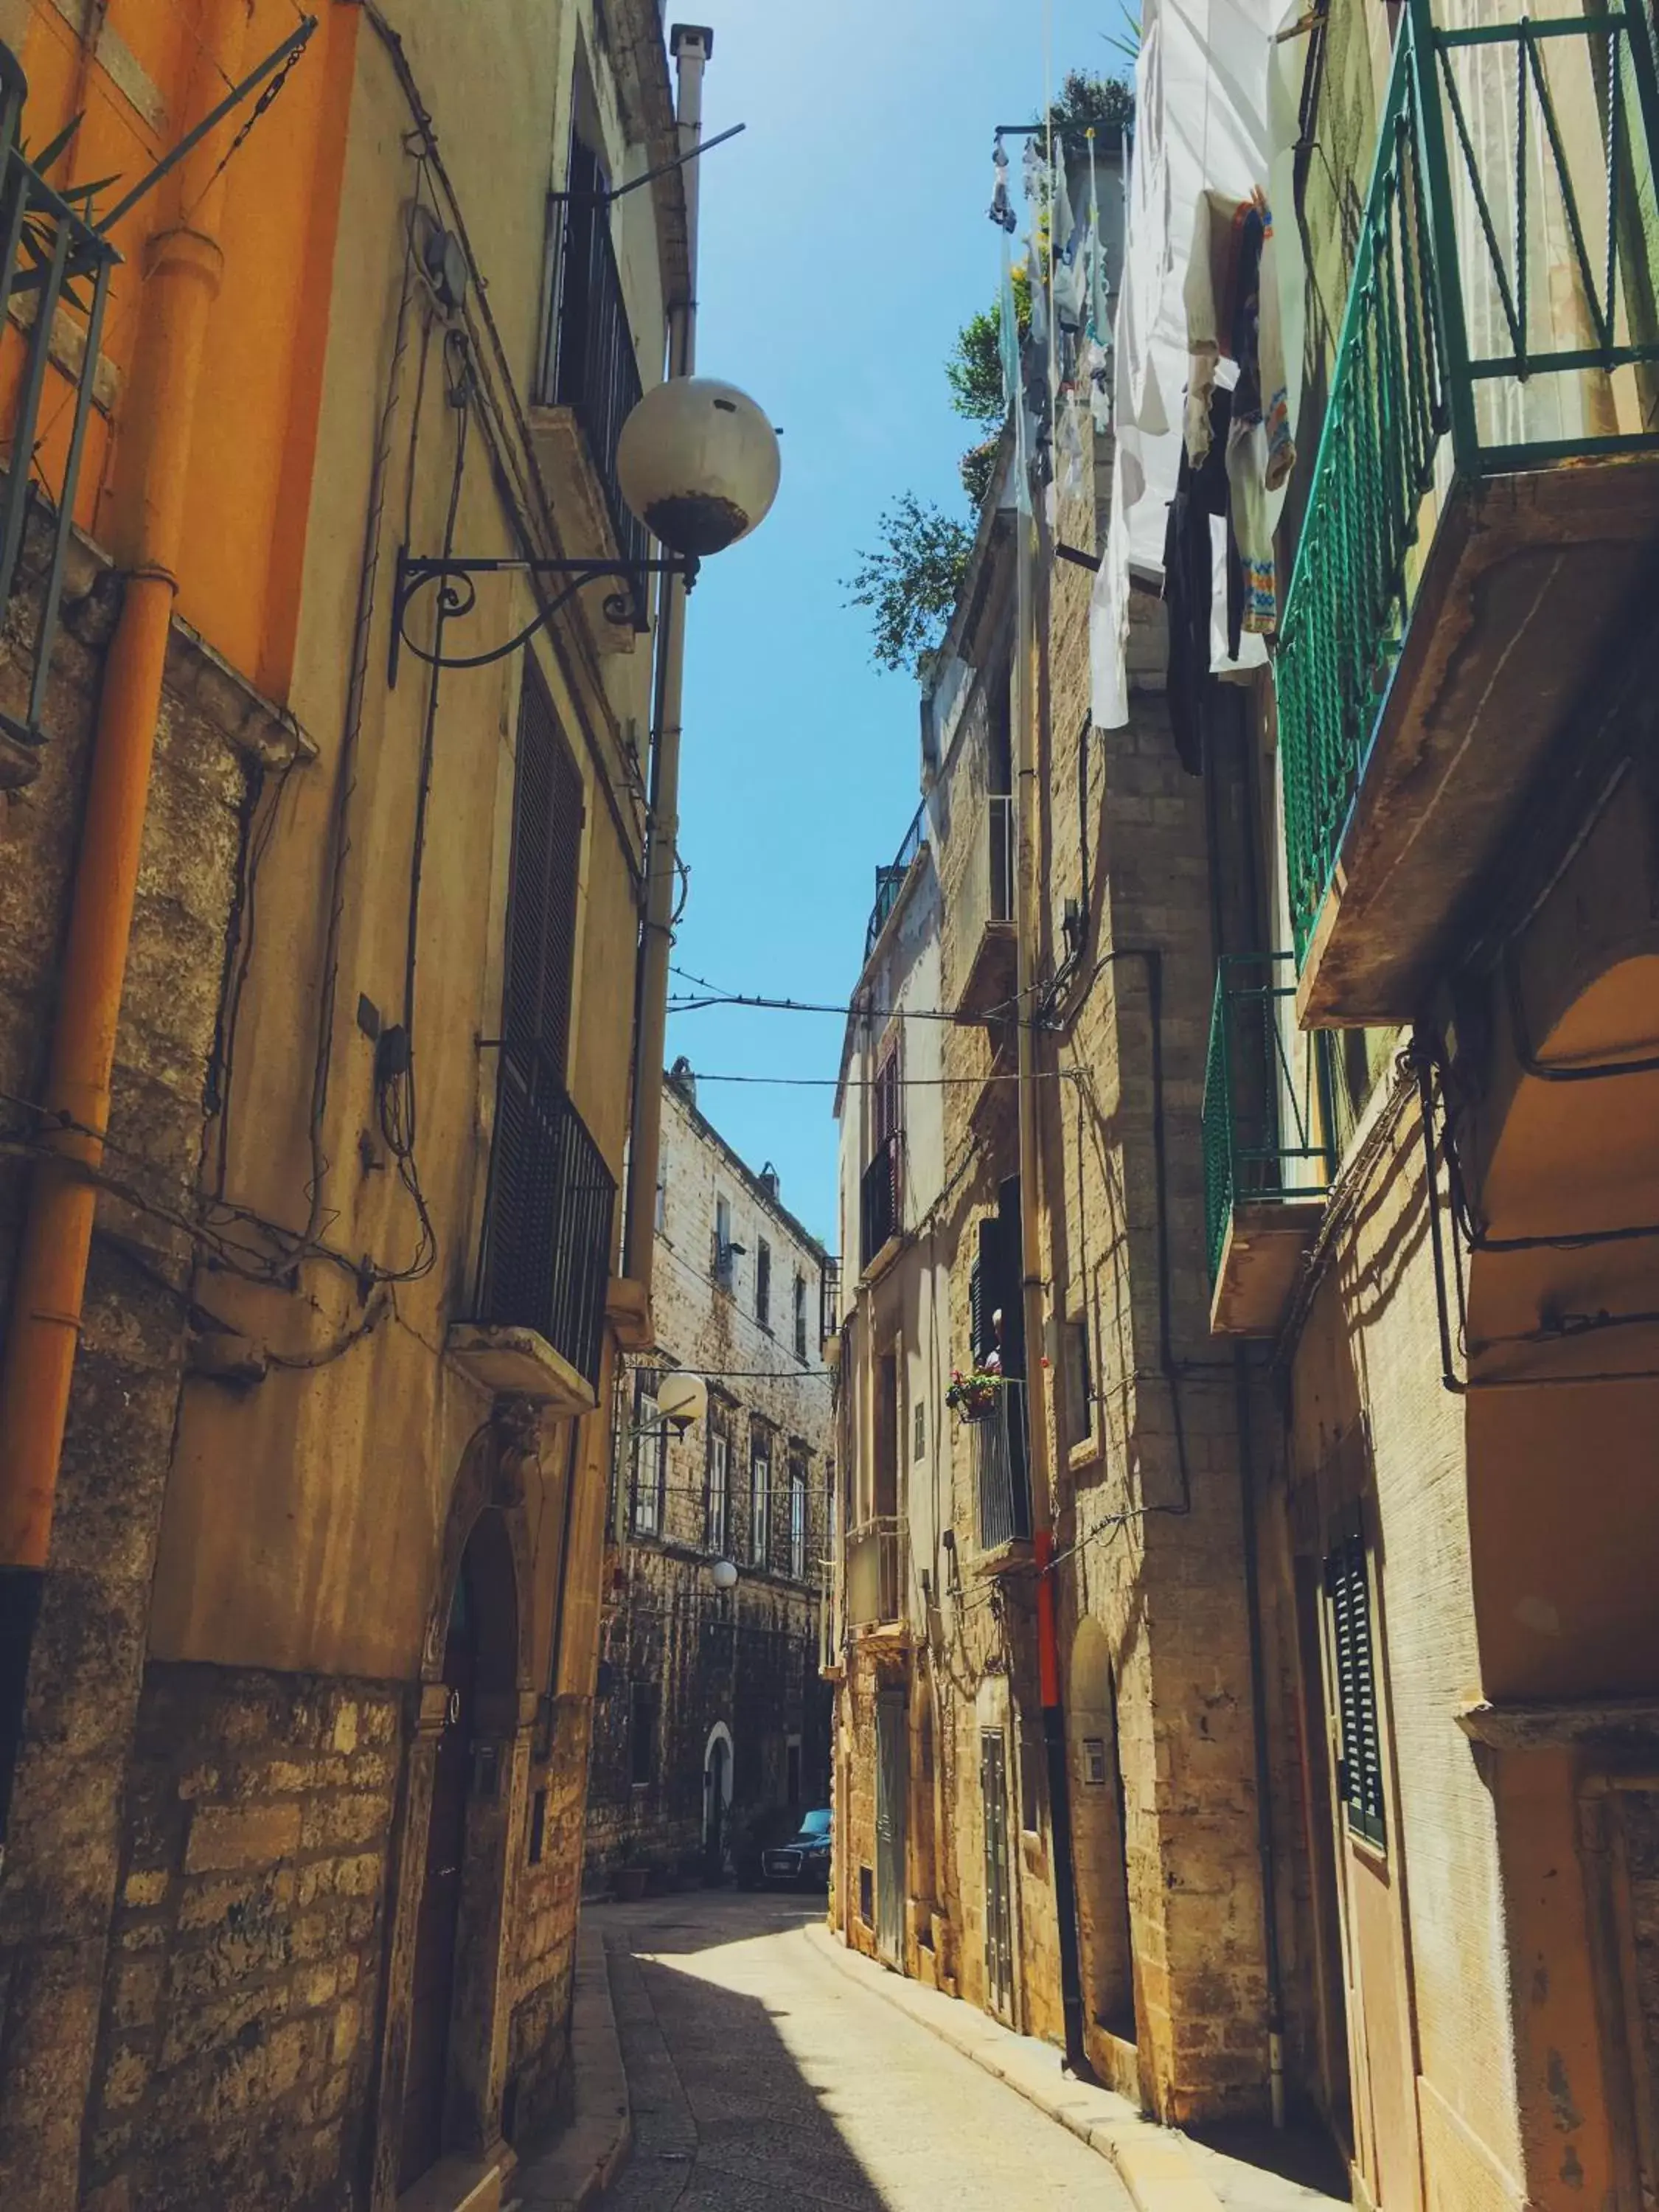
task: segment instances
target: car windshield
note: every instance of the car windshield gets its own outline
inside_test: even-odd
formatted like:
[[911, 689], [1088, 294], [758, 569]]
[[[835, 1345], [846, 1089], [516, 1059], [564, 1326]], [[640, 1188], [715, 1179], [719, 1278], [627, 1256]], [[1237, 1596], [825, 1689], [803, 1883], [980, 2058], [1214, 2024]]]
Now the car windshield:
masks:
[[804, 1816], [797, 1839], [802, 1841], [823, 1841], [829, 1838], [831, 1830], [832, 1813], [829, 1808], [809, 1812]]

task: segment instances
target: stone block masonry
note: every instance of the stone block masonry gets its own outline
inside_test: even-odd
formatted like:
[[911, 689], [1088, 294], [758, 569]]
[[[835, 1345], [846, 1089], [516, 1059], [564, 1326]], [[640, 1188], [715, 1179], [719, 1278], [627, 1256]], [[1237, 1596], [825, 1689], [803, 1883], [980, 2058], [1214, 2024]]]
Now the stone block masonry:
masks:
[[146, 1670], [128, 1786], [118, 1892], [109, 1951], [88, 2140], [89, 2201], [102, 2212], [198, 2212], [220, 2204], [240, 2212], [331, 2212], [360, 2201], [386, 1914], [386, 1860], [401, 1757], [403, 1686], [196, 1666], [154, 1664]]

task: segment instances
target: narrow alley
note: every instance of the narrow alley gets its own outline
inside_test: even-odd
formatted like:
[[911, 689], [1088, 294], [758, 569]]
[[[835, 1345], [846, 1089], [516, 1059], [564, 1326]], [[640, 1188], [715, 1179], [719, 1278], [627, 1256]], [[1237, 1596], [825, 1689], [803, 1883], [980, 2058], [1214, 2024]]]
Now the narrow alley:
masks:
[[711, 1893], [594, 1911], [603, 1929], [633, 2107], [633, 2155], [605, 2203], [620, 2212], [750, 2212], [755, 2206], [828, 2206], [842, 2212], [972, 2212], [1088, 2203], [1101, 2212], [1132, 2212], [1132, 2199], [1103, 2159], [1011, 2089], [845, 1975], [809, 1940], [808, 1923], [822, 1917], [817, 1901]]

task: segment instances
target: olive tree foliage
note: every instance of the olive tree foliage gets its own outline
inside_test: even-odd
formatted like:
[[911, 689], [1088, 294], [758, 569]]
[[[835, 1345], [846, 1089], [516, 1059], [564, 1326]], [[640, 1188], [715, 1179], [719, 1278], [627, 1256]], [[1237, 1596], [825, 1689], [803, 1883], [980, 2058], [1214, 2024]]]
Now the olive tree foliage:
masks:
[[[879, 518], [880, 543], [873, 550], [860, 550], [854, 573], [844, 580], [848, 605], [869, 610], [872, 659], [885, 670], [921, 673], [940, 643], [965, 577], [975, 536], [975, 520], [962, 521], [908, 490], [890, 501]], [[958, 467], [973, 518], [976, 518], [990, 488], [1007, 409], [1001, 352], [1000, 303], [994, 301], [962, 326], [944, 366], [952, 410], [981, 434], [961, 459]], [[1133, 122], [1134, 98], [1131, 86], [1120, 78], [1075, 70], [1068, 74], [1046, 118], [1053, 129], [1071, 134], [1091, 127], [1115, 136]], [[1022, 338], [1030, 327], [1030, 299], [1027, 272], [1020, 267], [1014, 273], [1015, 305]]]

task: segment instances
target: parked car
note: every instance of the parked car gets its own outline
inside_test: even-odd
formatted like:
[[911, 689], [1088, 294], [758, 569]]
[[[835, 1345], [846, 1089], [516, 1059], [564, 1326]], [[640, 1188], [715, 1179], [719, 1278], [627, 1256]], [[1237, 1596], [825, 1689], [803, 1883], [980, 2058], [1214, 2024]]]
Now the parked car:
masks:
[[800, 1887], [808, 1885], [827, 1887], [830, 1874], [832, 1811], [826, 1808], [806, 1812], [797, 1833], [788, 1843], [766, 1850], [763, 1855], [763, 1871], [767, 1884]]
[[765, 1881], [764, 1861], [769, 1851], [788, 1844], [797, 1832], [798, 1818], [785, 1807], [763, 1806], [742, 1809], [732, 1815], [726, 1838], [726, 1863], [740, 1889], [760, 1889]]

